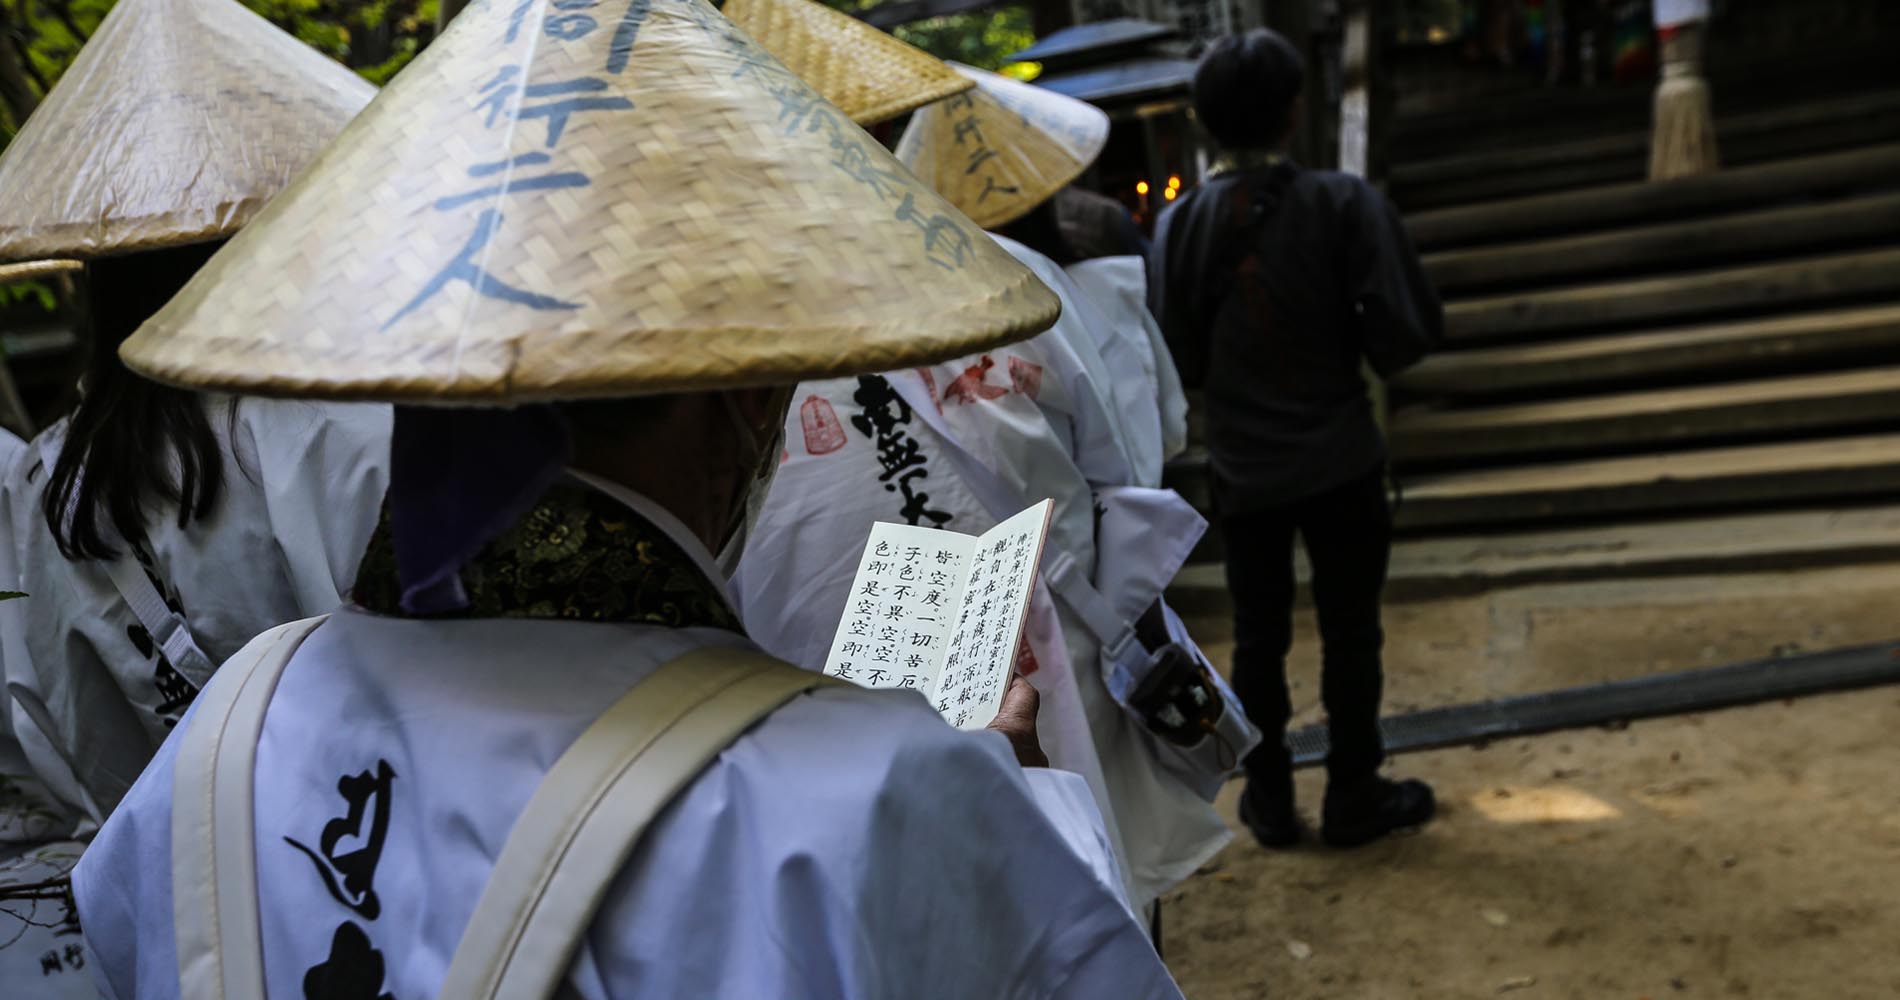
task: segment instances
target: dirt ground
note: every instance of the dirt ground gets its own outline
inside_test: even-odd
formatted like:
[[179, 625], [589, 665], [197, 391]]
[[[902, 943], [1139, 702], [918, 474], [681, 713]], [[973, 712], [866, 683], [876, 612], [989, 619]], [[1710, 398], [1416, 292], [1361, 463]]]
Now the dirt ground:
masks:
[[[1188, 997], [1200, 1000], [1275, 998], [1663, 998], [1667, 997], [1868, 998], [1900, 996], [1900, 777], [1893, 766], [1900, 688], [1883, 688], [1635, 724], [1621, 731], [1594, 729], [1399, 758], [1392, 770], [1428, 779], [1439, 791], [1442, 818], [1422, 832], [1346, 853], [1315, 846], [1272, 854], [1241, 838], [1166, 900], [1166, 955]], [[1401, 710], [1806, 650], [1900, 638], [1900, 565], [1743, 576], [1533, 587], [1459, 599], [1393, 606], [1388, 613], [1389, 709]], [[1317, 720], [1316, 653], [1309, 612], [1302, 614], [1292, 671], [1300, 723]], [[1324, 779], [1308, 771], [1300, 776], [1301, 807], [1315, 822]], [[1217, 663], [1228, 655], [1220, 622], [1197, 622]], [[1228, 787], [1220, 806], [1232, 824], [1238, 784]]]

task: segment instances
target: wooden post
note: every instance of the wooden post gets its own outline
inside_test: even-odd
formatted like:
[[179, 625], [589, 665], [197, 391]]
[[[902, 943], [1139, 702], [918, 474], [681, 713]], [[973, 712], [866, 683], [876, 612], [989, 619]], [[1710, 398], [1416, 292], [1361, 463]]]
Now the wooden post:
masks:
[[[1344, 11], [1345, 20], [1341, 62], [1342, 90], [1339, 113], [1339, 170], [1374, 182], [1383, 168], [1384, 152], [1380, 137], [1383, 113], [1388, 113], [1390, 97], [1379, 84], [1382, 30], [1389, 29], [1393, 19], [1381, 16], [1382, 0], [1349, 0]], [[1377, 422], [1382, 429], [1388, 426], [1389, 400], [1385, 382], [1370, 372], [1368, 365], [1367, 378]]]

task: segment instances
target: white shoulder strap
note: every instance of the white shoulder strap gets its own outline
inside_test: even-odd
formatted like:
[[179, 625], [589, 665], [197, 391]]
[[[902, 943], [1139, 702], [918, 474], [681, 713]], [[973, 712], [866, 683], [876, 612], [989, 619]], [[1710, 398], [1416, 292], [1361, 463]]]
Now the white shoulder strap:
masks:
[[186, 723], [174, 764], [172, 817], [173, 917], [181, 996], [213, 1000], [265, 997], [254, 849], [253, 766], [265, 714], [283, 670], [302, 641], [328, 617], [322, 616], [282, 625], [258, 636], [225, 663], [218, 682], [204, 687]]
[[118, 557], [104, 562], [104, 567], [115, 588], [170, 664], [197, 688], [202, 690], [217, 667], [193, 640], [184, 617], [171, 609], [136, 557], [131, 552], [122, 552]]
[[501, 997], [523, 1000], [553, 996], [607, 891], [654, 817], [724, 749], [756, 722], [803, 691], [836, 682], [817, 673], [800, 670], [758, 653], [727, 648], [702, 648], [669, 662], [618, 700], [554, 763], [511, 831], [460, 942], [438, 995], [466, 1000]]

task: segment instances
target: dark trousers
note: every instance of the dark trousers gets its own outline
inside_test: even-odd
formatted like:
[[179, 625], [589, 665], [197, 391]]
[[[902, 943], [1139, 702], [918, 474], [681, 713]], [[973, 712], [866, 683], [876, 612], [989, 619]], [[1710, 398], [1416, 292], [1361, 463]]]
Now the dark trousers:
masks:
[[1291, 792], [1291, 756], [1284, 737], [1291, 710], [1284, 663], [1292, 641], [1292, 613], [1296, 592], [1293, 551], [1294, 532], [1302, 537], [1312, 566], [1311, 588], [1322, 641], [1322, 700], [1328, 716], [1331, 752], [1326, 762], [1332, 787], [1344, 788], [1375, 773], [1385, 758], [1378, 723], [1382, 689], [1381, 594], [1387, 574], [1392, 522], [1381, 468], [1361, 478], [1281, 508], [1221, 517], [1228, 583], [1234, 606], [1235, 644], [1231, 682], [1251, 721], [1263, 732], [1263, 741], [1245, 762], [1250, 779], [1263, 793]]

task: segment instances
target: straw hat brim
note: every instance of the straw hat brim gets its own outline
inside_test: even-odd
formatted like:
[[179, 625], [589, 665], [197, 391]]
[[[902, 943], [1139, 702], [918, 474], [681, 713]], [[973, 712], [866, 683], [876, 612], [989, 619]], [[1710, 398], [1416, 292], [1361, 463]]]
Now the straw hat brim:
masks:
[[[639, 16], [637, 48], [615, 49], [613, 27], [558, 38], [540, 29], [565, 8], [531, 2], [472, 4], [324, 153], [120, 348], [132, 368], [176, 386], [277, 396], [491, 405], [786, 383], [934, 363], [1022, 339], [1052, 324], [1061, 310], [1056, 295], [808, 86], [701, 0], [606, 0], [587, 15], [608, 26]], [[500, 87], [513, 101], [484, 100]]]
[[[491, 344], [461, 351], [454, 361], [461, 374], [450, 383], [442, 377], [454, 348], [379, 350], [367, 344], [348, 357], [317, 357], [279, 342], [237, 338], [196, 338], [191, 353], [150, 349], [174, 333], [161, 323], [140, 329], [141, 344], [127, 344], [120, 352], [126, 363], [146, 376], [170, 385], [270, 397], [449, 405], [502, 405], [779, 385], [939, 363], [1017, 342], [1048, 328], [1060, 317], [1060, 300], [1026, 269], [1018, 281], [975, 308], [967, 323], [939, 322], [954, 329], [933, 348], [906, 327], [680, 328]], [[717, 358], [677, 351], [676, 344], [714, 337], [744, 364], [722, 364]], [[865, 345], [826, 361], [815, 361], [808, 345], [816, 339]], [[992, 318], [1010, 298], [1020, 303], [1008, 310], [1018, 318], [999, 326]], [[365, 380], [365, 368], [389, 373]]]
[[237, 231], [370, 100], [376, 88], [232, 0], [120, 0], [0, 158], [0, 261], [100, 257], [218, 240]]
[[948, 64], [852, 16], [810, 0], [728, 0], [720, 10], [786, 66], [860, 125], [868, 127], [974, 87], [976, 82], [954, 71]]
[[916, 113], [897, 146], [896, 156], [925, 182], [985, 229], [995, 229], [1024, 216], [1084, 174], [1108, 143], [1109, 117], [1093, 105], [992, 73], [957, 64], [951, 65], [977, 84], [974, 90], [927, 106]]
[[83, 263], [75, 260], [42, 260], [13, 264], [0, 264], [0, 284], [42, 279], [75, 274], [83, 270]]

